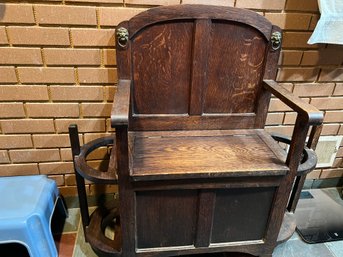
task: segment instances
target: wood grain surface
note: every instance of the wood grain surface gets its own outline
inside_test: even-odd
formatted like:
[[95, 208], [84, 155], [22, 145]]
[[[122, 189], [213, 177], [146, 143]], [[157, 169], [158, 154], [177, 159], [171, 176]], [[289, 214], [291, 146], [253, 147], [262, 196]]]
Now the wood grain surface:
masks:
[[179, 176], [181, 178], [189, 177], [206, 176], [210, 177], [219, 176], [251, 176], [274, 175], [284, 175], [288, 169], [285, 165], [274, 153], [271, 147], [275, 147], [274, 144], [270, 146], [260, 137], [258, 133], [248, 135], [224, 136], [183, 136], [175, 137], [161, 136], [163, 133], [159, 136], [149, 137], [135, 137], [133, 141], [132, 166], [131, 170], [132, 176], [136, 179], [153, 179], [165, 177], [165, 179], [175, 178]]

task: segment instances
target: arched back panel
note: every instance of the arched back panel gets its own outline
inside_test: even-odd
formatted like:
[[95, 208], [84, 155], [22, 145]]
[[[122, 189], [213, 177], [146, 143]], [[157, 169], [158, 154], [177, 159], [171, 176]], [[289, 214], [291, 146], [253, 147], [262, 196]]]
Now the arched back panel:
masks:
[[270, 37], [273, 31], [279, 30], [263, 17], [251, 11], [234, 8], [226, 8], [209, 6], [179, 5], [151, 9], [136, 16], [129, 21], [119, 25], [127, 28], [129, 32], [129, 41], [126, 47], [117, 47], [119, 79], [132, 79], [132, 85], [130, 129], [135, 130], [216, 129], [250, 128], [263, 127], [270, 97], [261, 87], [261, 83], [264, 78], [274, 79], [279, 51], [273, 51], [270, 46]]

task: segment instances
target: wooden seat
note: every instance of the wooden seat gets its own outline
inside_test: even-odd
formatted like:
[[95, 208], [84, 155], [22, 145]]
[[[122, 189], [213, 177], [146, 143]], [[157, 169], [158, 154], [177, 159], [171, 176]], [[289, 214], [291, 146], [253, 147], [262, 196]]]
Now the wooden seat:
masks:
[[[298, 174], [298, 169], [309, 127], [314, 126], [309, 141], [313, 141], [324, 116], [317, 109], [294, 96], [275, 81], [282, 38], [281, 30], [256, 12], [235, 8], [198, 5], [179, 5], [153, 8], [119, 24], [116, 29], [116, 48], [118, 79], [111, 117], [111, 124], [115, 131], [115, 143], [111, 155], [110, 174], [98, 175], [86, 168], [87, 172], [76, 169], [83, 177], [91, 176], [100, 183], [118, 182], [120, 205], [120, 234], [118, 241], [94, 243], [104, 256], [143, 257], [156, 257], [221, 252], [244, 252], [258, 256], [271, 257], [278, 238], [283, 241], [287, 236], [279, 236], [280, 231], [294, 230], [294, 226], [282, 226], [284, 218], [287, 223], [291, 219], [286, 210], [293, 182]], [[287, 155], [264, 129], [271, 93], [298, 113]], [[308, 172], [314, 165], [303, 165], [302, 169]]]
[[131, 176], [135, 181], [152, 180], [166, 180], [188, 178], [238, 177], [257, 176], [277, 176], [284, 175], [290, 170], [279, 158], [282, 154], [280, 147], [274, 140], [270, 140], [270, 136], [262, 130], [241, 130], [237, 131], [227, 130], [217, 131], [200, 131], [158, 132], [132, 133], [132, 148], [131, 157], [132, 161]]

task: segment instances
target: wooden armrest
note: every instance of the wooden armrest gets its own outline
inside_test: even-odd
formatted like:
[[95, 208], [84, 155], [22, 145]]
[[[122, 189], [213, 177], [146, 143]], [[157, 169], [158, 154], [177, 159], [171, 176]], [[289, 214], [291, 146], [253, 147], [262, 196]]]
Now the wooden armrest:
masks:
[[111, 126], [114, 127], [126, 125], [127, 127], [128, 123], [129, 114], [130, 90], [131, 80], [119, 80], [116, 93], [115, 92], [113, 103], [111, 115]]
[[283, 87], [276, 82], [272, 80], [264, 80], [263, 86], [283, 102], [299, 114], [306, 117], [308, 120], [308, 124], [311, 125], [319, 125], [322, 123], [323, 119], [323, 113], [320, 111], [315, 107], [305, 102], [296, 96], [291, 93]]

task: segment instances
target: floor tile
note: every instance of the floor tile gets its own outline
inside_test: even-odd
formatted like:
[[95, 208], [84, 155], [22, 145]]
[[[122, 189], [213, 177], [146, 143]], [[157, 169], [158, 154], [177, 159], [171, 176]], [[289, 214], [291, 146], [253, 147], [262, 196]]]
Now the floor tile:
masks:
[[299, 239], [295, 240], [290, 240], [276, 247], [273, 253], [273, 257], [335, 257], [331, 252], [325, 245], [326, 244], [308, 244], [304, 242]]
[[55, 241], [58, 253], [59, 253], [58, 257], [70, 257], [72, 256], [76, 240], [77, 234], [75, 233], [66, 233], [68, 234], [56, 235], [55, 236]]
[[335, 256], [336, 257], [343, 257], [343, 241], [335, 241], [326, 243], [325, 244], [329, 249]]
[[78, 229], [79, 224], [80, 220], [80, 210], [77, 208], [73, 208], [68, 210], [69, 214], [69, 215], [65, 222], [63, 230], [63, 233], [68, 232], [76, 232]]
[[[74, 250], [73, 257], [98, 257], [94, 252], [88, 243], [85, 242], [84, 234], [83, 229], [80, 222], [77, 235], [76, 244]], [[93, 211], [96, 208], [92, 208]]]

